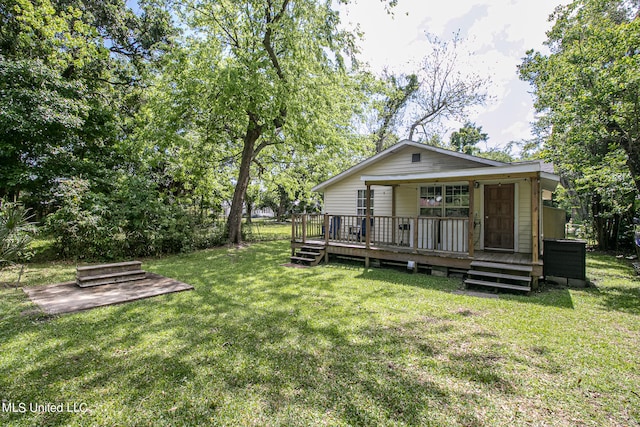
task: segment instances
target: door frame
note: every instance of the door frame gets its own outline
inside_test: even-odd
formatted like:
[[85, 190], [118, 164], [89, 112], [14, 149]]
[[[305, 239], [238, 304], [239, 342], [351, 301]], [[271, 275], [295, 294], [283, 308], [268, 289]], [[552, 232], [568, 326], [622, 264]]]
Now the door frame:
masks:
[[[510, 252], [519, 252], [519, 197], [520, 189], [517, 181], [506, 181], [508, 182], [498, 181], [481, 183], [479, 188], [480, 204], [479, 208], [480, 212], [481, 229], [479, 238], [480, 248], [482, 250], [490, 250]], [[514, 247], [510, 249], [490, 248], [485, 247], [485, 231], [486, 227], [485, 216], [485, 185], [496, 185], [501, 183], [502, 184], [514, 184], [513, 224], [514, 228], [513, 232], [514, 242]]]

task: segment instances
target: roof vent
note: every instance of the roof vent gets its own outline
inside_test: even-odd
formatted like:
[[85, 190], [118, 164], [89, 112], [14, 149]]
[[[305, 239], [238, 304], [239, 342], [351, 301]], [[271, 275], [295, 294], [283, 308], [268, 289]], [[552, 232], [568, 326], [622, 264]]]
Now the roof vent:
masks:
[[421, 160], [421, 153], [415, 153], [413, 154], [412, 155], [412, 161], [413, 163], [420, 162]]

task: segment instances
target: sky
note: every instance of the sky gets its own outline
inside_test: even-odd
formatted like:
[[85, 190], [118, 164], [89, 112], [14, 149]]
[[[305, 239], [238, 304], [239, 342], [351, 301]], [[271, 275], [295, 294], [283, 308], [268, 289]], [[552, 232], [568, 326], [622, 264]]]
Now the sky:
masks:
[[[570, 3], [566, 0], [399, 0], [390, 17], [380, 0], [358, 0], [341, 10], [341, 19], [346, 26], [358, 24], [364, 35], [359, 44], [361, 51], [360, 58], [368, 63], [372, 71], [380, 73], [385, 67], [394, 72], [407, 72], [415, 69], [430, 50], [425, 33], [432, 34], [443, 40], [451, 40], [457, 31], [464, 40], [462, 48], [469, 56], [463, 55], [466, 63], [463, 67], [491, 80], [488, 90], [491, 100], [471, 113], [469, 119], [490, 136], [485, 148], [503, 147], [510, 142], [531, 138], [531, 124], [535, 114], [530, 85], [518, 79], [517, 67], [529, 49], [545, 52], [546, 33], [553, 24], [547, 19], [557, 5]], [[454, 122], [447, 124], [449, 130], [441, 137], [448, 142], [450, 132], [459, 128], [463, 124]]]

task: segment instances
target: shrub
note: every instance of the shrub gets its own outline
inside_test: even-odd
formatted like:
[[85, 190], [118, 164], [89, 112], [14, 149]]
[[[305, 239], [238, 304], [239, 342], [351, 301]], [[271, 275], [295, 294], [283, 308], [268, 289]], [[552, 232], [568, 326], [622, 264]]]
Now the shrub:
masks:
[[35, 223], [30, 221], [33, 217], [26, 208], [19, 204], [0, 200], [0, 266], [20, 261], [24, 261], [31, 257], [32, 253], [29, 249], [30, 244], [36, 231]]
[[179, 202], [159, 192], [154, 183], [144, 178], [130, 177], [123, 174], [118, 177], [111, 194], [94, 193], [86, 180], [77, 178], [60, 182], [55, 198], [55, 203], [59, 206], [58, 210], [47, 218], [47, 228], [54, 238], [56, 248], [62, 257], [78, 259], [119, 259], [187, 251], [194, 248], [195, 219]]

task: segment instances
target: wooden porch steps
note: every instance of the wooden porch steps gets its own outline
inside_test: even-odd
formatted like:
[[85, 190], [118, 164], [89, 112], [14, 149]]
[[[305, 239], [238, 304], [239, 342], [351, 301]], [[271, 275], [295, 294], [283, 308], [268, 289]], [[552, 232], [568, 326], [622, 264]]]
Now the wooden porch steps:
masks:
[[485, 261], [472, 261], [470, 265], [473, 267], [493, 269], [509, 270], [521, 272], [532, 273], [533, 267], [529, 265], [519, 264], [510, 264], [493, 262]]
[[326, 255], [326, 251], [324, 246], [309, 245], [305, 245], [300, 248], [294, 255], [290, 257], [292, 263], [310, 266], [317, 266]]
[[76, 268], [76, 284], [80, 287], [88, 287], [116, 283], [141, 280], [146, 278], [146, 272], [142, 270], [140, 261], [130, 261], [126, 262], [84, 266]]
[[470, 276], [481, 276], [491, 278], [513, 280], [511, 281], [521, 282], [519, 281], [530, 283], [532, 278], [529, 276], [523, 276], [519, 275], [507, 274], [495, 272], [476, 270], [470, 270], [466, 273]]
[[516, 290], [528, 292], [532, 289], [528, 286], [522, 286], [496, 282], [492, 282], [480, 280], [470, 279], [466, 279], [464, 284], [468, 285], [470, 284], [472, 285], [490, 287], [498, 288], [502, 288]]
[[472, 261], [470, 265], [471, 269], [467, 273], [467, 278], [464, 282], [466, 287], [470, 285], [477, 286], [507, 289], [530, 292], [532, 287], [532, 274], [533, 268], [531, 265], [519, 264], [511, 264], [483, 261]]

